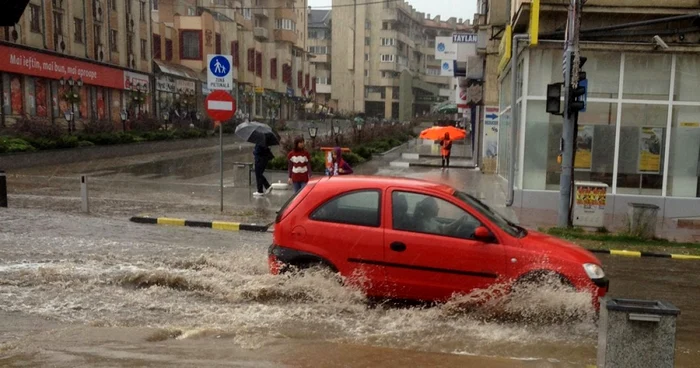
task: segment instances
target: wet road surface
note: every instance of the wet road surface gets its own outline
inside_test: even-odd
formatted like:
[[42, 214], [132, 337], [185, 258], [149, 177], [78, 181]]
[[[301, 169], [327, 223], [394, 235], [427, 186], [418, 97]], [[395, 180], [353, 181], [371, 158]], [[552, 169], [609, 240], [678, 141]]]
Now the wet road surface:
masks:
[[[491, 316], [488, 309], [462, 309], [459, 299], [435, 308], [410, 308], [370, 307], [359, 292], [341, 287], [317, 274], [298, 278], [275, 277], [267, 274], [266, 249], [271, 240], [270, 234], [217, 232], [212, 230], [138, 225], [120, 220], [25, 209], [9, 209], [0, 214], [0, 366], [108, 367], [113, 366], [363, 367], [378, 366], [485, 367], [580, 367], [595, 363], [597, 327], [584, 295], [544, 289], [538, 300], [514, 301], [509, 307], [519, 309], [526, 318], [510, 323]], [[699, 358], [700, 314], [694, 288], [700, 281], [700, 262], [659, 259], [606, 258], [602, 259], [611, 279], [613, 296], [663, 299], [673, 303], [683, 310], [678, 322], [677, 367], [694, 367]], [[561, 306], [580, 317], [565, 321], [543, 321], [527, 318]]]

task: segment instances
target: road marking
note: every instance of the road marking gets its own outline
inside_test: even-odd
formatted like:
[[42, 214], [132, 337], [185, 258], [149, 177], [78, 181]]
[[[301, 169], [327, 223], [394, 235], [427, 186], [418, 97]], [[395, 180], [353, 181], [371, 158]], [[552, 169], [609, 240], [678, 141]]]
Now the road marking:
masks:
[[625, 256], [630, 257], [640, 257], [642, 256], [641, 252], [637, 251], [619, 250], [610, 250], [610, 254], [613, 255]]
[[157, 220], [157, 224], [161, 225], [178, 226], [184, 226], [185, 224], [185, 220], [183, 219], [169, 218], [158, 218]]

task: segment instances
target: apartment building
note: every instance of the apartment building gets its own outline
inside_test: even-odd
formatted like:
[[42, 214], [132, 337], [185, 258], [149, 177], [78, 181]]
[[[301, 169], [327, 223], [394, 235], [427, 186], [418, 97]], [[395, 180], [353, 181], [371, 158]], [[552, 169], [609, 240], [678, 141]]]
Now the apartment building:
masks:
[[[584, 4], [581, 20], [580, 52], [587, 60], [582, 69], [587, 73], [588, 86], [586, 111], [579, 114], [578, 142], [582, 143], [577, 150], [574, 179], [607, 184], [606, 223], [611, 227], [625, 227], [629, 202], [657, 205], [663, 229], [680, 230], [678, 219], [700, 216], [700, 88], [700, 18], [697, 1], [681, 0], [658, 1], [648, 0], [590, 0]], [[546, 114], [546, 84], [562, 82], [562, 56], [566, 8], [557, 0], [487, 1], [482, 11], [488, 25], [501, 40], [501, 48], [490, 46], [487, 58], [488, 80], [496, 80], [501, 86], [489, 86], [488, 100], [498, 96], [500, 107], [497, 172], [513, 190], [513, 206], [529, 213], [529, 218], [544, 222], [534, 225], [555, 224], [561, 166], [557, 161], [563, 122], [560, 116]], [[517, 68], [511, 68], [512, 43], [514, 34], [529, 35], [530, 41], [517, 44]], [[516, 71], [517, 86], [511, 86], [511, 76]], [[514, 87], [516, 91], [515, 102], [511, 94]], [[509, 167], [513, 167], [515, 174], [511, 177]]]
[[445, 21], [417, 11], [406, 1], [371, 2], [363, 4], [347, 0], [333, 0], [332, 37], [335, 45], [344, 45], [332, 49], [332, 83], [331, 98], [337, 101], [339, 110], [365, 113], [369, 116], [388, 118], [398, 118], [405, 120], [428, 111], [433, 103], [453, 97], [453, 77], [439, 75], [440, 61], [435, 59], [435, 36], [451, 36], [453, 32], [470, 32], [472, 28], [469, 21], [452, 17]]
[[319, 104], [334, 110], [338, 109], [337, 101], [331, 99], [332, 84], [331, 73], [331, 59], [332, 43], [331, 10], [316, 10], [312, 9], [309, 14], [309, 23], [308, 27], [309, 39], [309, 47], [308, 51], [311, 55], [311, 62], [315, 67], [317, 79], [315, 101]]
[[22, 116], [35, 116], [65, 125], [67, 116], [78, 121], [111, 120], [116, 124], [120, 122], [120, 112], [126, 108], [134, 114], [150, 112], [150, 98], [147, 92], [151, 89], [151, 24], [148, 0], [31, 0], [19, 22], [13, 26], [0, 29], [0, 91], [2, 95], [2, 124], [8, 125]]
[[[268, 118], [273, 117], [294, 118], [297, 108], [313, 94], [315, 82], [314, 68], [309, 62], [306, 27], [308, 20], [307, 0], [243, 0], [239, 1], [221, 0], [206, 1], [188, 0], [159, 0], [153, 7], [155, 53], [154, 60], [160, 71], [168, 71], [159, 75], [165, 82], [158, 84], [162, 95], [162, 109], [168, 109], [172, 102], [183, 98], [180, 89], [186, 90], [185, 83], [193, 82], [200, 87], [196, 89], [197, 100], [201, 101], [209, 92], [206, 87], [207, 54], [232, 54], [235, 86], [231, 92], [238, 100], [238, 109], [254, 118]], [[184, 87], [178, 89], [178, 82]]]

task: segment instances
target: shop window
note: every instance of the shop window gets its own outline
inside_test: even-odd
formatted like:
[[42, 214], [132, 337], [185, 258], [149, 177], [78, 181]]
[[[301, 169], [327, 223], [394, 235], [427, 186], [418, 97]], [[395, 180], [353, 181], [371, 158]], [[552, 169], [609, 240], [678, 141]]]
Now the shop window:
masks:
[[80, 100], [78, 108], [78, 118], [86, 118], [89, 116], [88, 113], [88, 106], [89, 97], [88, 88], [85, 86], [79, 88]]
[[668, 105], [636, 104], [622, 104], [622, 111], [619, 148], [617, 193], [624, 194], [647, 195], [661, 195], [664, 159], [666, 153], [665, 141], [668, 110]]
[[[619, 91], [620, 65], [621, 63], [621, 53], [617, 52], [584, 52], [583, 55], [589, 58], [583, 68], [587, 72], [588, 86], [588, 98], [617, 98]], [[545, 93], [543, 89], [542, 96]]]
[[[551, 83], [563, 82], [562, 69], [562, 54], [560, 50], [542, 49], [531, 49], [529, 53], [530, 54], [528, 84], [528, 94], [531, 96], [546, 96], [546, 86]], [[506, 94], [509, 102], [511, 97], [510, 90], [510, 85]], [[510, 76], [504, 82], [510, 84]]]
[[673, 110], [670, 147], [670, 155], [668, 175], [668, 195], [676, 197], [700, 197], [700, 106], [675, 106]]
[[700, 89], [697, 87], [700, 86], [700, 56], [691, 54], [677, 54], [674, 96], [674, 101], [685, 101], [700, 102]]
[[186, 60], [201, 60], [202, 50], [202, 36], [201, 31], [195, 30], [180, 30], [180, 47], [181, 53], [180, 58]]
[[161, 49], [161, 39], [160, 35], [155, 35], [154, 33], [153, 38], [153, 58], [156, 59], [160, 59], [162, 58]]
[[[562, 118], [545, 113], [545, 101], [528, 101], [525, 131], [525, 141], [523, 163], [523, 188], [535, 190], [558, 190], [560, 181], [561, 167], [557, 160], [560, 150], [560, 141], [562, 133]], [[579, 117], [579, 128], [576, 140], [577, 144], [574, 176], [575, 180], [602, 182], [612, 186], [617, 108], [617, 103], [607, 103], [589, 102], [585, 113], [581, 113]]]
[[21, 76], [17, 75], [13, 75], [10, 77], [11, 111], [12, 115], [22, 115], [24, 112], [24, 92], [22, 87], [22, 83]]
[[105, 90], [102, 88], [98, 88], [96, 91], [96, 105], [97, 119], [99, 120], [103, 120], [107, 117], [105, 99]]
[[49, 117], [47, 99], [48, 101], [47, 81], [44, 79], [38, 79], [38, 78], [34, 80], [34, 91], [36, 110], [36, 115], [40, 117]]
[[172, 61], [173, 57], [173, 41], [170, 39], [166, 39], [165, 42], [165, 57], [166, 61]]
[[630, 99], [661, 100], [668, 100], [669, 96], [670, 83], [672, 59], [672, 55], [668, 54], [649, 54], [625, 53], [625, 66], [623, 86], [623, 99]]

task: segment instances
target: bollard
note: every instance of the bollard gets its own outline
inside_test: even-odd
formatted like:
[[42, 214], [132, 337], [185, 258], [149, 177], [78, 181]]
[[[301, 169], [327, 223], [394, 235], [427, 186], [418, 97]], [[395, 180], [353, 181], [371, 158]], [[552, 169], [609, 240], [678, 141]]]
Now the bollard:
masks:
[[88, 189], [87, 176], [82, 174], [81, 179], [81, 206], [82, 212], [87, 213], [89, 213], [89, 204]]
[[674, 368], [676, 318], [681, 313], [679, 309], [668, 302], [625, 299], [607, 299], [603, 299], [600, 313], [599, 326], [597, 367], [610, 368]]
[[8, 208], [7, 190], [7, 186], [6, 175], [4, 171], [0, 169], [0, 208]]

